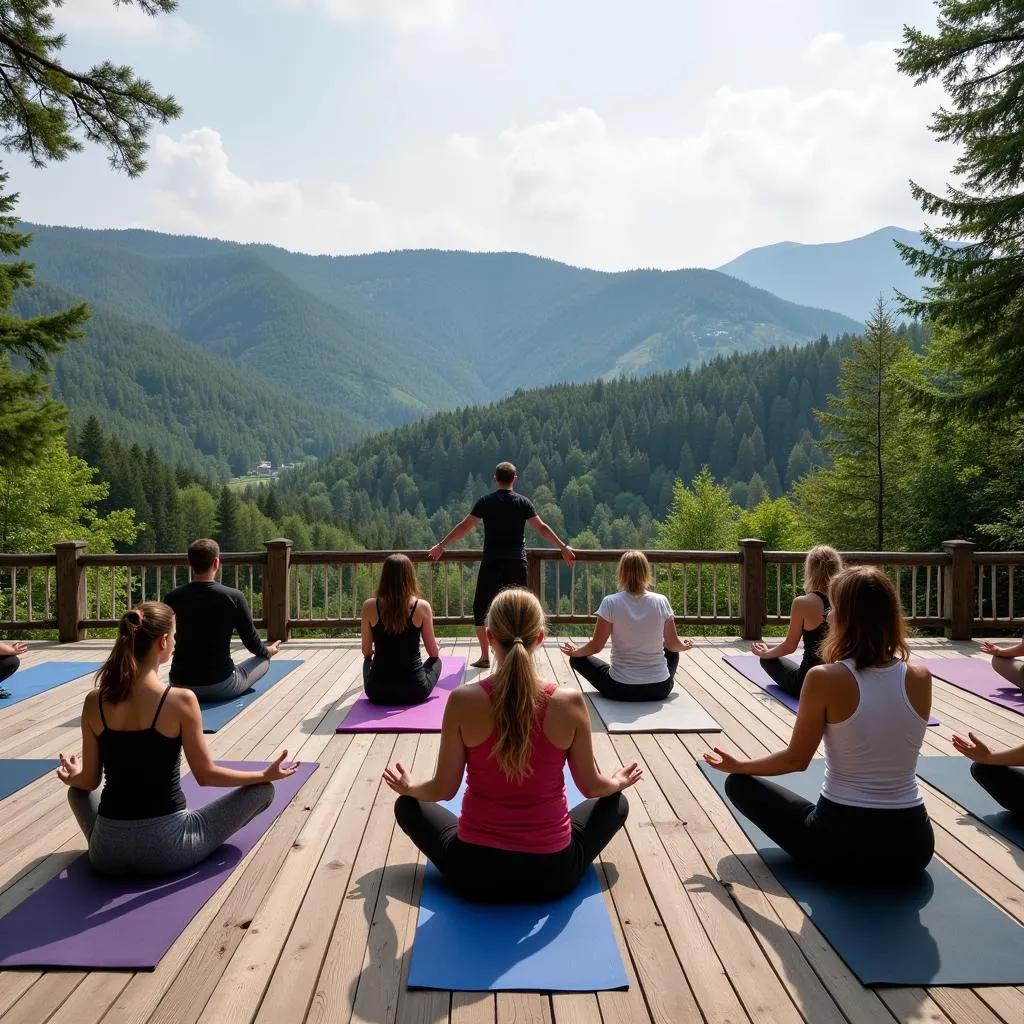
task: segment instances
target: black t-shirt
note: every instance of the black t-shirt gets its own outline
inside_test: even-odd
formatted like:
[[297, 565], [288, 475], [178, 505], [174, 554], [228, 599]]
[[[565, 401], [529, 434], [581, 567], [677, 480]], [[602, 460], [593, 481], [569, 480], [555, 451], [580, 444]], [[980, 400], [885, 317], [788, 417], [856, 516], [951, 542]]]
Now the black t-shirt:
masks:
[[224, 681], [232, 675], [234, 665], [230, 651], [231, 634], [236, 630], [245, 647], [255, 656], [268, 657], [268, 650], [256, 632], [249, 607], [241, 591], [227, 587], [218, 582], [193, 580], [169, 592], [163, 600], [176, 614], [176, 639], [169, 677], [172, 683], [191, 687], [209, 685]]
[[499, 489], [478, 500], [471, 511], [471, 515], [482, 520], [484, 524], [484, 538], [483, 561], [512, 560], [525, 560], [525, 523], [538, 514], [529, 499], [509, 489]]

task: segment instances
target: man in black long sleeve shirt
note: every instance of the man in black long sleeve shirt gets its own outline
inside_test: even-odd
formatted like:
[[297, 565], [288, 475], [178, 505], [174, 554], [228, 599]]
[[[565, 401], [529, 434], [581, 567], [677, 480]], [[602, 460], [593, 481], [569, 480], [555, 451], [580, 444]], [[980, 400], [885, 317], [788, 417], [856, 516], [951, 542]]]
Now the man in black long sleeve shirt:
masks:
[[[192, 543], [188, 550], [188, 559], [193, 572], [192, 580], [168, 593], [163, 600], [174, 610], [176, 621], [176, 642], [170, 670], [170, 683], [189, 688], [203, 701], [231, 699], [245, 692], [267, 672], [270, 658], [280, 650], [280, 641], [266, 646], [256, 632], [249, 607], [241, 591], [227, 587], [215, 580], [220, 564], [219, 547], [214, 540], [202, 539]], [[230, 643], [235, 630], [245, 646], [254, 656], [237, 665], [232, 661]]]

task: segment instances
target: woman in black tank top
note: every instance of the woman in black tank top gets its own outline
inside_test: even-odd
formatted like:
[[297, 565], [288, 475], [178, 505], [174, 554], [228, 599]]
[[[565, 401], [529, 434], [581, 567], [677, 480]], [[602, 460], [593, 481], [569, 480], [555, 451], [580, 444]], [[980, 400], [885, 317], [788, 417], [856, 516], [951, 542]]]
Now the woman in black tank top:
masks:
[[[60, 754], [59, 779], [69, 787], [69, 803], [88, 842], [91, 863], [104, 874], [172, 874], [195, 866], [273, 801], [273, 782], [293, 773], [298, 765], [284, 766], [286, 751], [264, 771], [236, 771], [213, 763], [203, 735], [200, 707], [192, 690], [162, 685], [157, 670], [172, 657], [174, 643], [174, 615], [169, 607], [159, 602], [145, 602], [123, 616], [115, 646], [97, 676], [98, 688], [86, 696], [82, 717], [83, 760]], [[180, 784], [180, 761], [183, 748], [198, 785], [237, 788], [197, 810], [188, 810]]]
[[[430, 604], [420, 598], [414, 567], [406, 555], [392, 554], [383, 563], [376, 597], [363, 603], [361, 622], [364, 690], [371, 703], [387, 706], [402, 706], [421, 703], [429, 697], [440, 675], [441, 665], [438, 646], [433, 630], [433, 618]], [[420, 651], [421, 638], [428, 655], [426, 662], [422, 661]]]
[[[791, 607], [789, 628], [786, 638], [779, 644], [771, 648], [761, 641], [751, 644], [751, 652], [759, 657], [762, 668], [780, 688], [790, 695], [799, 697], [807, 671], [822, 663], [820, 649], [828, 630], [827, 618], [830, 607], [827, 593], [830, 581], [843, 567], [840, 555], [828, 545], [818, 545], [808, 552], [804, 566], [804, 594], [794, 599]], [[802, 639], [803, 655], [799, 666], [782, 658], [794, 652]]]

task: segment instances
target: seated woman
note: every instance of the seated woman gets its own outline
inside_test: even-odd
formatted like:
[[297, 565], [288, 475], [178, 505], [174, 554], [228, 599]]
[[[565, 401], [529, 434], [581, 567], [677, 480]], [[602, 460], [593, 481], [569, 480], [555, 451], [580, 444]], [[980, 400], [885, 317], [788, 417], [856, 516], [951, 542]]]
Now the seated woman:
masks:
[[[517, 588], [504, 590], [494, 598], [486, 618], [487, 637], [499, 660], [494, 675], [453, 691], [446, 706], [435, 773], [429, 781], [415, 782], [401, 762], [384, 771], [384, 780], [399, 796], [394, 808], [398, 824], [457, 892], [467, 899], [486, 902], [537, 902], [561, 898], [577, 886], [585, 871], [627, 819], [628, 803], [622, 792], [640, 780], [641, 772], [636, 763], [620, 768], [610, 778], [597, 771], [593, 759], [589, 712], [579, 689], [562, 689], [538, 679], [532, 655], [544, 638], [544, 619], [540, 604], [531, 592]], [[577, 786], [588, 799], [569, 811], [562, 772], [567, 760]], [[435, 802], [455, 798], [465, 770], [466, 787], [459, 817]]]
[[[0, 684], [16, 672], [20, 666], [20, 655], [25, 653], [28, 649], [26, 644], [22, 642], [9, 643], [0, 641]], [[0, 699], [6, 698], [11, 695], [4, 687], [0, 685]]]
[[953, 746], [973, 762], [970, 769], [973, 777], [1003, 808], [1024, 818], [1024, 745], [997, 752], [993, 751], [970, 731], [967, 740], [955, 734], [952, 739]]
[[[827, 593], [831, 579], [843, 568], [841, 557], [835, 549], [826, 545], [817, 545], [808, 552], [804, 566], [804, 594], [794, 599], [791, 608], [788, 634], [782, 642], [771, 649], [764, 642], [753, 642], [751, 652], [759, 657], [762, 668], [783, 691], [798, 698], [808, 671], [822, 662], [820, 648], [828, 629], [827, 618], [830, 607]], [[803, 654], [799, 667], [781, 658], [795, 651], [802, 637]]]
[[[285, 750], [265, 771], [239, 771], [215, 765], [205, 742], [199, 703], [192, 690], [163, 684], [158, 678], [158, 667], [170, 660], [174, 646], [174, 614], [167, 605], [150, 600], [123, 615], [114, 649], [97, 675], [98, 688], [86, 695], [81, 720], [83, 750], [82, 761], [60, 754], [59, 779], [69, 787], [69, 803], [88, 842], [90, 862], [104, 874], [168, 875], [189, 869], [207, 857], [273, 801], [273, 782], [293, 774], [298, 765], [284, 766]], [[239, 787], [197, 810], [189, 810], [180, 787], [180, 757], [183, 750], [196, 781], [202, 786]]]
[[[909, 664], [903, 615], [891, 580], [875, 567], [852, 567], [841, 572], [832, 580], [830, 630], [822, 651], [826, 664], [811, 669], [806, 676], [792, 737], [786, 750], [744, 762], [719, 749], [703, 756], [710, 765], [730, 774], [724, 790], [734, 805], [796, 860], [839, 881], [906, 881], [922, 873], [934, 853], [934, 837], [915, 773], [931, 707], [931, 675], [922, 664]], [[825, 778], [817, 803], [811, 803], [775, 783], [755, 776], [772, 776], [805, 770], [823, 738], [825, 751]]]
[[[440, 675], [441, 665], [438, 645], [434, 634], [432, 606], [420, 597], [414, 568], [410, 558], [401, 554], [391, 554], [383, 562], [376, 596], [364, 602], [361, 620], [364, 692], [371, 703], [387, 706], [411, 705], [421, 703], [429, 697]], [[426, 663], [421, 660], [420, 646], [421, 637], [428, 656]]]
[[[560, 645], [574, 671], [592, 684], [603, 696], [620, 701], [663, 701], [672, 690], [680, 653], [693, 647], [692, 641], [678, 637], [670, 603], [664, 596], [649, 590], [652, 580], [651, 566], [642, 551], [632, 550], [624, 553], [619, 561], [617, 571], [619, 591], [604, 597], [597, 610], [596, 626], [591, 641], [579, 648], [569, 641]], [[611, 665], [593, 656], [603, 649], [611, 637]]]
[[1004, 648], [987, 641], [981, 644], [981, 651], [992, 656], [991, 664], [996, 672], [1019, 689], [1024, 690], [1024, 666], [1017, 663], [1014, 659], [1024, 657], [1024, 642]]

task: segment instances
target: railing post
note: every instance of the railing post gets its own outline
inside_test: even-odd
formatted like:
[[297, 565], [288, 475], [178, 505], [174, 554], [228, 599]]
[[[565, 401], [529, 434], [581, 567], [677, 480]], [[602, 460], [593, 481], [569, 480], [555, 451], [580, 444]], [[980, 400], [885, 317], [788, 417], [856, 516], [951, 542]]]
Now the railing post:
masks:
[[766, 617], [766, 570], [764, 556], [766, 541], [748, 538], [739, 540], [739, 546], [742, 557], [741, 582], [741, 613], [743, 617], [743, 627], [742, 638], [750, 640], [761, 640]]
[[79, 624], [85, 617], [86, 606], [85, 569], [78, 558], [88, 545], [83, 541], [64, 541], [54, 545], [56, 556], [56, 605], [59, 643], [77, 642], [86, 638], [86, 632]]
[[529, 590], [541, 601], [541, 576], [543, 563], [539, 556], [533, 551], [527, 551], [527, 558], [528, 567], [527, 576], [527, 585]]
[[293, 542], [289, 539], [280, 538], [265, 542], [267, 553], [267, 560], [263, 580], [263, 616], [266, 622], [268, 641], [288, 640], [290, 635], [289, 620], [290, 595], [289, 591], [290, 571], [290, 559]]
[[977, 546], [972, 542], [961, 540], [942, 542], [943, 551], [950, 556], [950, 564], [944, 568], [943, 615], [948, 621], [944, 628], [945, 636], [952, 640], [967, 640], [972, 638], [974, 615], [974, 552]]

